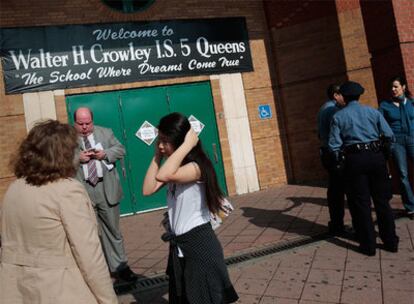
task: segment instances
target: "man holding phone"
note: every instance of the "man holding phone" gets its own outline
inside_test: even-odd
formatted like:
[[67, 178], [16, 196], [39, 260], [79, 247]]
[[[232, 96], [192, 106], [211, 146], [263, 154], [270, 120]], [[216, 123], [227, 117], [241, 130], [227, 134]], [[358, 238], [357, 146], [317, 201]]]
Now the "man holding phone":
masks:
[[122, 237], [119, 226], [120, 212], [119, 207], [119, 203], [123, 195], [118, 173], [115, 167], [116, 161], [123, 159], [125, 152], [125, 148], [115, 137], [112, 130], [94, 125], [93, 120], [93, 113], [89, 108], [81, 107], [76, 110], [74, 114], [75, 128], [79, 134], [80, 160], [80, 165], [77, 175], [77, 179], [83, 183], [93, 203], [96, 212], [102, 246], [107, 263], [112, 276], [116, 279], [115, 283], [120, 282], [134, 283], [137, 279], [137, 275], [131, 271], [128, 265]]

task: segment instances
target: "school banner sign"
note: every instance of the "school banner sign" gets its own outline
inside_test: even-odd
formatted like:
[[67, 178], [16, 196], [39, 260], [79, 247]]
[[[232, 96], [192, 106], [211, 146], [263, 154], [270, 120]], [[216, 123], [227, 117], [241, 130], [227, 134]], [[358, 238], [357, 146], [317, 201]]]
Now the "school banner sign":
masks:
[[23, 28], [0, 28], [0, 48], [6, 93], [9, 94], [131, 82], [195, 75], [246, 72], [253, 70], [248, 36], [245, 19], [237, 17], [194, 20], [181, 20], [150, 22], [135, 22], [110, 24], [73, 25]]

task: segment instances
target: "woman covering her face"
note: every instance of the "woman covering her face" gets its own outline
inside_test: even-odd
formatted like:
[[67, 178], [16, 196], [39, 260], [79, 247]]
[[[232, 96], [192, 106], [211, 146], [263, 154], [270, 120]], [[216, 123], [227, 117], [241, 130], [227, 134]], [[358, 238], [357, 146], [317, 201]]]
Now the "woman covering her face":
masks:
[[391, 96], [390, 100], [381, 102], [379, 109], [389, 124], [395, 136], [396, 140], [392, 147], [392, 153], [394, 161], [399, 172], [401, 195], [407, 216], [412, 220], [414, 216], [414, 195], [412, 186], [410, 185], [409, 176], [414, 174], [414, 170], [413, 165], [409, 166], [408, 158], [414, 163], [414, 109], [413, 98], [408, 88], [407, 83], [404, 77], [395, 77], [391, 79]]
[[111, 304], [118, 303], [104, 258], [98, 236], [96, 219], [91, 202], [83, 186], [72, 177], [76, 171], [75, 152], [78, 146], [76, 130], [72, 127], [54, 120], [50, 120], [35, 126], [21, 144], [14, 165], [14, 172], [17, 178], [10, 186], [5, 195], [2, 207], [1, 224], [1, 238], [2, 244], [0, 270], [0, 303], [25, 303], [40, 304], [54, 303], [86, 304], [99, 303]]
[[217, 214], [221, 208], [221, 203], [223, 195], [218, 185], [217, 178], [212, 164], [201, 147], [197, 134], [193, 131], [187, 118], [179, 113], [173, 113], [161, 118], [159, 125], [159, 139], [156, 147], [155, 154], [147, 171], [143, 187], [143, 195], [150, 195], [156, 192], [164, 185], [168, 186], [167, 196], [168, 208], [167, 233], [162, 236], [163, 240], [170, 241], [170, 252], [167, 270], [169, 277], [169, 303], [212, 304], [231, 303], [237, 301], [238, 297], [229, 278], [224, 259], [222, 248], [210, 224], [210, 213]]

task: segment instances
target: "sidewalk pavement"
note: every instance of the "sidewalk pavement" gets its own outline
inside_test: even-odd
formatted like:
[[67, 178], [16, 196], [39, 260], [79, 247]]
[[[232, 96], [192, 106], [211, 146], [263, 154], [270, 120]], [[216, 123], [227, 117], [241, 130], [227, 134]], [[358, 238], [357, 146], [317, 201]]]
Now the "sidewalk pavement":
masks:
[[[240, 296], [238, 303], [264, 304], [277, 303], [381, 303], [385, 304], [398, 303], [414, 303], [414, 257], [413, 253], [414, 229], [414, 221], [399, 219], [397, 224], [400, 241], [399, 253], [393, 254], [378, 249], [376, 257], [366, 257], [356, 252], [356, 243], [343, 238], [333, 238], [246, 262], [229, 267], [229, 271], [236, 289]], [[270, 245], [326, 232], [329, 216], [326, 200], [326, 189], [318, 187], [287, 185], [276, 188], [231, 198], [236, 209], [216, 232], [222, 244], [226, 257], [257, 250]], [[159, 224], [165, 210], [121, 218], [121, 225], [131, 268], [143, 278], [164, 274], [167, 260], [168, 246], [159, 239], [164, 230]], [[164, 287], [146, 292], [119, 296], [120, 303], [154, 304], [167, 303], [167, 289]], [[398, 196], [392, 199], [393, 209], [403, 209]], [[346, 223], [350, 225], [350, 214], [346, 211]]]

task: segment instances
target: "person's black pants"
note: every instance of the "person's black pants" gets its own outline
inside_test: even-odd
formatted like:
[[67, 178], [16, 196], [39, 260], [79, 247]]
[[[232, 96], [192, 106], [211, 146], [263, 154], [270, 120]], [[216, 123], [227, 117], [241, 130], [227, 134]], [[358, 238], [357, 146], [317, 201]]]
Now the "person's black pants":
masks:
[[343, 173], [330, 169], [332, 170], [328, 170], [328, 175], [329, 181], [327, 193], [328, 207], [330, 216], [329, 229], [334, 232], [336, 231], [339, 232], [344, 229], [344, 209], [345, 187], [345, 179]]
[[327, 195], [328, 207], [330, 216], [329, 229], [332, 232], [342, 232], [344, 229], [344, 211], [345, 189], [345, 183], [344, 172], [333, 169], [332, 157], [331, 153], [325, 148], [321, 148], [321, 160], [323, 167], [327, 170], [328, 174], [328, 184]]
[[353, 205], [352, 210], [352, 216], [356, 218], [353, 220], [357, 234], [361, 249], [370, 250], [375, 250], [376, 246], [376, 238], [374, 226], [371, 215], [371, 196], [375, 207], [380, 237], [385, 245], [392, 246], [398, 242], [398, 237], [396, 236], [394, 218], [391, 208], [389, 204], [391, 189], [391, 182], [389, 178], [385, 159], [382, 152], [364, 151], [347, 154], [346, 159], [345, 171], [346, 181], [348, 187], [347, 191], [350, 198], [349, 203]]

